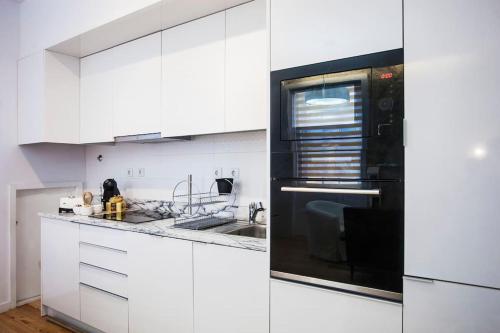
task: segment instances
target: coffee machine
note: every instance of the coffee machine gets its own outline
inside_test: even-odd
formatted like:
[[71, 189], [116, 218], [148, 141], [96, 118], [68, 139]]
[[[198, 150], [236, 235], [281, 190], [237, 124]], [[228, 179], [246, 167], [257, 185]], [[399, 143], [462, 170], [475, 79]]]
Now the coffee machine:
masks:
[[107, 208], [106, 207], [106, 203], [114, 196], [120, 195], [120, 192], [118, 188], [117, 183], [114, 179], [108, 179], [103, 182], [103, 194], [102, 199], [103, 209]]

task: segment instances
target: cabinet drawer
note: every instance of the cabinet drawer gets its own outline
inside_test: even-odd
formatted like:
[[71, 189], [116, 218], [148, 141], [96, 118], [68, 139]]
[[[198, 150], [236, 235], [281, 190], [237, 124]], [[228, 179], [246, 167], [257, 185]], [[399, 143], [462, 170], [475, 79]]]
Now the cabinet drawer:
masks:
[[108, 293], [88, 286], [80, 285], [81, 319], [81, 321], [106, 333], [128, 333], [128, 301], [124, 298], [114, 295]]
[[127, 286], [127, 276], [119, 273], [112, 272], [107, 270], [84, 264], [80, 264], [80, 283], [87, 285], [124, 297], [128, 297]]
[[125, 231], [115, 230], [107, 228], [101, 227], [97, 227], [85, 225], [80, 225], [80, 242], [103, 246], [124, 251], [126, 251]]
[[86, 243], [80, 243], [80, 262], [103, 268], [120, 273], [127, 274], [127, 253], [123, 251]]

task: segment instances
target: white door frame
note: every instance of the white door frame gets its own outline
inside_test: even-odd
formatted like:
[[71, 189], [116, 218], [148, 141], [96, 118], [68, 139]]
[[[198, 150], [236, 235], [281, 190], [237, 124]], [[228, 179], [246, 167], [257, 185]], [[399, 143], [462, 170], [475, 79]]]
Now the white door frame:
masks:
[[[83, 193], [83, 182], [73, 181], [71, 182], [41, 182], [25, 184], [9, 184], [9, 192], [8, 217], [10, 221], [9, 227], [10, 261], [10, 303], [5, 304], [11, 309], [16, 308], [17, 303], [16, 280], [16, 212], [17, 191], [24, 190], [32, 190], [56, 188], [74, 188], [76, 195]], [[0, 305], [0, 314], [4, 310], [2, 305]]]

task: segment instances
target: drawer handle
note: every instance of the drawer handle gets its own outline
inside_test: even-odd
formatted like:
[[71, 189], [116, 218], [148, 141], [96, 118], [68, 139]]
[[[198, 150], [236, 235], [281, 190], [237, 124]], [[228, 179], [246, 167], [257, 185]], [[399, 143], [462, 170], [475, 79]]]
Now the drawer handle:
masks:
[[329, 188], [322, 188], [300, 187], [281, 187], [281, 192], [292, 192], [315, 193], [320, 193], [343, 194], [364, 195], [368, 195], [379, 196], [380, 194], [380, 189], [363, 190], [361, 189], [351, 189]]
[[425, 278], [421, 278], [412, 276], [404, 276], [405, 279], [409, 281], [419, 282], [422, 283], [426, 283], [430, 284], [434, 283], [434, 280]]
[[100, 245], [84, 242], [80, 241], [80, 245], [83, 245], [93, 247], [100, 248], [104, 249], [118, 252], [127, 254], [127, 251], [122, 250], [113, 248]]
[[80, 265], [86, 266], [94, 269], [103, 271], [111, 273], [125, 277], [128, 277], [128, 275], [120, 272], [115, 271], [101, 267], [97, 266], [84, 262], [80, 262]]
[[114, 296], [128, 301], [128, 298], [118, 295], [113, 293], [96, 287], [80, 282], [80, 286], [82, 286], [95, 290], [108, 294], [112, 296]]

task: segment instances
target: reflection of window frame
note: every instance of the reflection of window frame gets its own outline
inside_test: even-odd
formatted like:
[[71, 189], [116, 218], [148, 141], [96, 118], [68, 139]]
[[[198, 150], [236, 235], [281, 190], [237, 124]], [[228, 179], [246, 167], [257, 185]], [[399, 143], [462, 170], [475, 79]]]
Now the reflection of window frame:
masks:
[[[350, 180], [365, 178], [364, 171], [366, 163], [365, 149], [366, 142], [361, 138], [369, 132], [368, 121], [370, 103], [369, 98], [370, 91], [369, 80], [371, 73], [371, 69], [365, 69], [347, 72], [322, 75], [299, 79], [283, 81], [282, 87], [286, 92], [286, 114], [282, 108], [282, 118], [286, 116], [286, 132], [289, 140], [294, 141], [294, 174], [297, 178]], [[301, 136], [297, 131], [296, 123], [297, 107], [295, 94], [306, 92], [308, 88], [317, 87], [318, 83], [333, 85], [353, 85], [354, 97], [349, 102], [358, 121], [350, 128], [359, 129], [353, 136], [342, 135], [338, 137], [321, 134], [317, 136]], [[330, 163], [317, 163], [326, 165], [324, 170], [319, 169], [315, 172], [304, 172], [304, 158], [308, 159], [315, 155], [323, 154], [330, 156]], [[335, 155], [347, 155], [352, 155], [350, 161], [345, 161]], [[322, 132], [320, 126], [315, 126], [314, 131]], [[309, 166], [309, 171], [313, 171], [318, 166]], [[334, 128], [339, 126], [331, 123], [326, 125]], [[339, 108], [339, 106], [330, 106], [323, 109]], [[285, 129], [282, 127], [282, 139]], [[342, 127], [350, 124], [341, 124]], [[305, 95], [303, 102], [305, 106]]]

